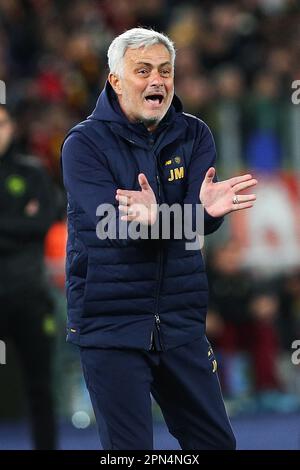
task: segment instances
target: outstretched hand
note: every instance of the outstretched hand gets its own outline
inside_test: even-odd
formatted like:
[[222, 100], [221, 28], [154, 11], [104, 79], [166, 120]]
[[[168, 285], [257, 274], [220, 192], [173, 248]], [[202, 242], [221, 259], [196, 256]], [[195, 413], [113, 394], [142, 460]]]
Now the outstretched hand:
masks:
[[214, 182], [213, 179], [215, 175], [215, 170], [212, 166], [207, 172], [201, 187], [199, 196], [201, 202], [208, 213], [210, 215], [214, 217], [221, 217], [233, 211], [246, 209], [253, 207], [256, 196], [255, 194], [250, 194], [240, 195], [239, 193], [244, 190], [254, 186], [257, 184], [257, 180], [253, 178], [251, 174], [247, 174], [235, 177], [219, 182]]

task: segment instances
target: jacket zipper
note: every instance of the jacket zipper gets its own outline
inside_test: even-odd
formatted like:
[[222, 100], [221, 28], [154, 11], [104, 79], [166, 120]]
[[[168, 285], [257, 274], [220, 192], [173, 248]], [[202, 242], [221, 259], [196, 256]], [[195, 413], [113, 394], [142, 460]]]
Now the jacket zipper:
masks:
[[[158, 304], [159, 304], [159, 296], [162, 278], [163, 253], [163, 251], [161, 245], [161, 240], [159, 240], [159, 254], [158, 261], [159, 265], [158, 282], [156, 294], [155, 315], [155, 323], [158, 335], [159, 343], [162, 350], [164, 350], [164, 346], [162, 341], [160, 325], [160, 320]], [[159, 201], [158, 201], [160, 204], [161, 192], [161, 183], [158, 171], [157, 159], [154, 153], [153, 154], [155, 162], [156, 172], [156, 176], [158, 187], [158, 191]]]
[[[161, 336], [160, 323], [160, 319], [158, 310], [159, 296], [162, 277], [162, 265], [163, 255], [161, 246], [161, 242], [159, 239], [159, 269], [158, 284], [156, 293], [155, 314], [154, 313], [155, 319], [155, 323], [158, 335], [159, 341], [160, 346], [163, 351], [164, 347]], [[158, 171], [157, 159], [153, 151], [153, 156], [155, 161], [156, 175], [158, 190], [159, 201], [160, 203], [161, 191], [161, 183]], [[153, 346], [154, 335], [153, 330], [151, 333], [149, 350], [151, 350]], [[136, 144], [133, 140], [125, 139], [129, 142], [134, 145]]]

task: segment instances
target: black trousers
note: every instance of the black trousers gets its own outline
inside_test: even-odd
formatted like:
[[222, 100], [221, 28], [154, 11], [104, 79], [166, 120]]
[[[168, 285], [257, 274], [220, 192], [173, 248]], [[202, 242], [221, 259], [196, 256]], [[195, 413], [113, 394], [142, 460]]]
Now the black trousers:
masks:
[[213, 352], [205, 336], [182, 346], [162, 352], [122, 349], [103, 349], [81, 348], [81, 358], [84, 374], [98, 425], [101, 443], [104, 449], [135, 450], [153, 450], [153, 436], [150, 392], [160, 406], [170, 433], [177, 439], [183, 450], [235, 449], [235, 439], [225, 409], [216, 370], [216, 364]]
[[[16, 348], [22, 371], [29, 404], [33, 442], [35, 449], [56, 449], [56, 429], [54, 413], [54, 403], [52, 389], [52, 358], [54, 341], [53, 330], [52, 306], [47, 294], [43, 289], [29, 288], [25, 291], [19, 291], [13, 296], [0, 296], [0, 336], [1, 340], [11, 339]], [[9, 367], [9, 349], [7, 355], [7, 367]]]

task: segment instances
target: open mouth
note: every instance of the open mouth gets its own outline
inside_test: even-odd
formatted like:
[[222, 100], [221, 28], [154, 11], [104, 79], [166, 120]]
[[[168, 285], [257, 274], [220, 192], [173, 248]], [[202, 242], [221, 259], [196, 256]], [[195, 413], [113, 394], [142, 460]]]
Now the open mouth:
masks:
[[155, 105], [160, 105], [162, 102], [164, 98], [165, 97], [161, 94], [153, 94], [146, 96], [145, 99], [148, 103]]

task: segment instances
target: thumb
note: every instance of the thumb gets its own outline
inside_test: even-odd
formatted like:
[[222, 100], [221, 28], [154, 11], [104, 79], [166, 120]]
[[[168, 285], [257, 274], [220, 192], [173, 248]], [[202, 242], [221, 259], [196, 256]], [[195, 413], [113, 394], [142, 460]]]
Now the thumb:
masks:
[[141, 189], [144, 190], [149, 190], [150, 188], [150, 186], [146, 177], [143, 173], [141, 173], [138, 175], [138, 179]]
[[211, 183], [214, 177], [216, 172], [214, 167], [210, 167], [207, 172], [205, 176], [205, 179], [207, 183]]

